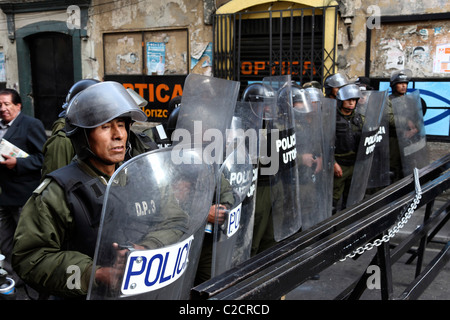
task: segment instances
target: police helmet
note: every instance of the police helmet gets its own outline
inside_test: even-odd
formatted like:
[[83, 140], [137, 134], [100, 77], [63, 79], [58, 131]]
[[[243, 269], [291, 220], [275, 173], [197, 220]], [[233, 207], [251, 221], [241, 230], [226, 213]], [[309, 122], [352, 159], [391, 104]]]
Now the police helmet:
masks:
[[294, 83], [291, 87], [292, 97], [293, 102], [304, 102], [305, 98], [305, 91], [299, 86], [295, 84]]
[[168, 104], [168, 107], [169, 115], [177, 108], [181, 106], [181, 96], [176, 96], [170, 100]]
[[252, 83], [245, 89], [241, 98], [242, 102], [249, 102], [251, 108], [256, 115], [261, 115], [263, 119], [272, 119], [276, 117], [277, 107], [277, 99], [276, 92], [270, 85], [259, 83]]
[[[287, 96], [288, 92], [291, 92], [292, 100], [293, 105], [292, 106], [297, 112], [304, 113], [308, 113], [313, 111], [313, 107], [311, 103], [312, 102], [311, 97], [308, 93], [307, 89], [304, 89], [297, 84], [293, 83], [290, 87], [286, 86], [281, 89], [280, 90], [278, 98], [280, 102], [283, 101], [287, 102], [289, 101]], [[320, 92], [320, 90], [311, 87], [310, 89], [316, 90]]]
[[332, 88], [340, 88], [345, 85], [349, 83], [348, 78], [342, 73], [337, 73], [332, 75], [331, 75], [326, 78], [324, 84], [325, 89]]
[[302, 85], [304, 86], [301, 86], [305, 89], [309, 88], [313, 88], [322, 89], [322, 88], [319, 82], [314, 80], [309, 82], [308, 82]]
[[278, 95], [278, 101], [283, 102], [289, 102], [289, 93], [291, 94], [293, 103], [298, 102], [304, 102], [304, 98], [305, 92], [301, 87], [293, 83], [291, 86], [285, 86], [280, 89]]
[[405, 70], [399, 70], [395, 71], [391, 74], [390, 81], [390, 86], [391, 88], [395, 86], [398, 83], [407, 83], [411, 80], [412, 76], [412, 71], [408, 69], [403, 69]]
[[327, 77], [324, 82], [325, 95], [328, 96], [332, 94], [333, 88], [340, 88], [345, 85], [349, 83], [349, 82], [345, 74], [341, 73], [337, 73]]
[[147, 121], [146, 115], [137, 105], [135, 101], [127, 91], [120, 83], [109, 81], [107, 82], [100, 82], [85, 89], [72, 98], [67, 108], [66, 117], [66, 134], [72, 141], [77, 156], [81, 159], [96, 155], [90, 149], [87, 134], [87, 129], [95, 128], [112, 120], [119, 117], [123, 117], [127, 119], [127, 129], [128, 133], [132, 121]]
[[356, 84], [349, 84], [340, 88], [338, 92], [336, 97], [338, 100], [343, 101], [351, 99], [356, 99], [358, 100], [361, 96], [361, 92], [359, 88]]
[[176, 128], [180, 107], [176, 107], [169, 115], [167, 123], [167, 129], [166, 129], [168, 137], [170, 138], [171, 137], [173, 132]]
[[174, 130], [175, 130], [178, 118], [179, 110], [181, 106], [181, 96], [176, 96], [170, 100], [168, 106], [168, 111], [169, 115], [168, 118], [167, 123], [163, 125], [166, 131], [169, 138], [170, 138]]
[[275, 95], [275, 91], [269, 86], [265, 84], [259, 83], [251, 83], [244, 91], [241, 100], [247, 102], [270, 102], [275, 101], [276, 97]]
[[311, 102], [320, 102], [322, 97], [323, 97], [323, 94], [321, 90], [315, 87], [309, 87], [305, 89], [305, 91]]
[[370, 79], [367, 77], [358, 77], [355, 82], [355, 84], [359, 86], [361, 90], [373, 90], [373, 88], [370, 83]]
[[80, 92], [88, 87], [98, 83], [101, 81], [94, 79], [84, 79], [79, 81], [78, 81], [70, 88], [66, 97], [65, 101], [62, 106], [63, 111], [59, 114], [59, 117], [64, 117], [66, 112], [67, 107], [72, 98]]

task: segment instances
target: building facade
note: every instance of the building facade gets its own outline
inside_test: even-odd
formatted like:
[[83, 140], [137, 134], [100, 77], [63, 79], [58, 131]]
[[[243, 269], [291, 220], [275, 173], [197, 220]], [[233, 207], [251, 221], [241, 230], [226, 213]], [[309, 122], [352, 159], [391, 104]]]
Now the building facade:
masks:
[[425, 97], [428, 91], [426, 120], [430, 125], [430, 135], [449, 136], [449, 98], [444, 93], [450, 81], [450, 4], [447, 0], [380, 1], [375, 5], [369, 0], [299, 0], [293, 1], [243, 0], [116, 0], [89, 0], [5, 1], [0, 2], [0, 86], [18, 89], [24, 102], [24, 111], [42, 120], [48, 130], [59, 113], [68, 90], [75, 81], [84, 78], [117, 81], [141, 94], [149, 103], [145, 111], [151, 122], [166, 122], [168, 101], [176, 95], [181, 95], [185, 77], [191, 72], [240, 81], [242, 90], [253, 81], [258, 81], [267, 76], [290, 74], [293, 80], [302, 83], [315, 80], [321, 83], [329, 75], [338, 71], [345, 72], [351, 80], [363, 75], [370, 77], [375, 88], [380, 89], [388, 88], [389, 75], [394, 70], [407, 68], [413, 71], [412, 89], [419, 88]]

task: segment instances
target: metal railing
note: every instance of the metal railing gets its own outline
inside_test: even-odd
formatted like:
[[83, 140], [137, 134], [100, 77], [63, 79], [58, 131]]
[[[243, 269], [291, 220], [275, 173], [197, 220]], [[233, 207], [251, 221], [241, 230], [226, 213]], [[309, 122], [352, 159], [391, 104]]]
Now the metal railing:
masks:
[[[275, 246], [250, 259], [244, 263], [191, 289], [191, 299], [214, 299], [218, 300], [243, 299], [278, 299], [290, 292], [314, 275], [321, 272], [359, 248], [388, 234], [390, 229], [405, 215], [407, 207], [411, 205], [417, 194], [414, 176], [410, 175], [376, 193], [366, 200], [342, 211], [323, 221], [311, 229], [306, 230], [280, 242]], [[445, 245], [441, 252], [422, 270], [423, 257], [426, 245], [449, 219], [450, 201], [433, 212], [434, 199], [450, 188], [450, 154], [417, 171], [417, 178], [421, 186], [421, 196], [418, 208], [426, 205], [424, 223], [391, 250], [389, 239], [376, 245], [377, 253], [371, 263], [379, 266], [381, 270], [381, 299], [393, 299], [392, 265], [404, 254], [411, 251], [411, 247], [419, 241], [419, 248], [414, 253], [417, 258], [416, 277], [398, 299], [415, 299], [422, 293], [450, 258], [449, 244]], [[362, 277], [337, 296], [337, 299], [358, 299], [366, 288], [367, 274], [364, 269]]]

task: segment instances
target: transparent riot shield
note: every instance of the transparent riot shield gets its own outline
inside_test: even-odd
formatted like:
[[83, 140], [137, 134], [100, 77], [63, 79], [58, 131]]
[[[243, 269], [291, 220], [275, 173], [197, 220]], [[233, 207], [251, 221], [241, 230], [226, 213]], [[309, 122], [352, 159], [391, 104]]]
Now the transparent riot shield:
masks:
[[216, 163], [222, 163], [223, 149], [225, 141], [224, 139], [226, 132], [231, 123], [239, 91], [240, 83], [235, 81], [227, 80], [195, 74], [189, 74], [186, 79], [183, 90], [180, 109], [175, 130], [172, 136], [173, 146], [181, 143], [188, 144], [203, 145], [206, 150]]
[[[220, 180], [217, 182], [216, 199], [217, 207], [213, 232], [213, 244], [211, 270], [211, 275], [215, 276], [222, 273], [230, 268], [234, 251], [239, 234], [248, 230], [242, 229], [240, 223], [243, 213], [243, 204], [252, 183], [253, 177], [253, 167], [244, 143], [240, 143], [232, 153], [228, 155], [225, 161], [220, 168], [219, 173]], [[218, 213], [223, 210], [224, 216]]]
[[[297, 168], [297, 154], [293, 112], [292, 107], [292, 96], [286, 96], [283, 102], [277, 95], [276, 108], [276, 112], [270, 120], [266, 120], [267, 139], [265, 143], [266, 147], [261, 147], [261, 175], [268, 175], [270, 183], [271, 205], [271, 213], [273, 221], [273, 228], [274, 240], [278, 242], [290, 236], [301, 229], [302, 224], [301, 217], [299, 184]], [[277, 92], [282, 88], [290, 90], [291, 82], [290, 76], [276, 76], [263, 78], [263, 84], [270, 86]], [[267, 162], [263, 164], [264, 153], [270, 165], [267, 167]], [[261, 135], [261, 140], [264, 145], [264, 135]]]
[[428, 164], [428, 154], [426, 142], [426, 134], [424, 125], [422, 109], [419, 90], [416, 90], [401, 97], [398, 97], [391, 100], [394, 114], [395, 123], [401, 158], [404, 176], [408, 175], [413, 173], [414, 168], [420, 169]]
[[[259, 146], [258, 135], [262, 125], [262, 105], [252, 105], [248, 102], [237, 102], [234, 116], [229, 130], [227, 130], [226, 161], [221, 167], [222, 178], [226, 189], [234, 195], [232, 209], [228, 209], [225, 224], [216, 222], [214, 230], [216, 234], [214, 238], [212, 272], [213, 276], [220, 274], [232, 267], [250, 258], [254, 222]], [[217, 195], [216, 203], [221, 204], [227, 199], [227, 190], [221, 190]]]
[[366, 192], [368, 182], [372, 164], [374, 157], [374, 152], [378, 139], [379, 130], [387, 96], [387, 90], [385, 91], [362, 91], [357, 108], [364, 112], [364, 123], [353, 172], [352, 179], [346, 205], [347, 207], [359, 202], [363, 199]]
[[324, 152], [323, 163], [324, 165], [323, 180], [326, 187], [326, 191], [324, 199], [325, 207], [325, 216], [329, 218], [332, 214], [332, 201], [333, 191], [334, 169], [335, 134], [336, 126], [336, 100], [331, 98], [321, 97], [321, 111], [323, 127], [323, 140]]
[[[139, 155], [122, 165], [111, 178], [106, 189], [98, 237], [93, 262], [93, 271], [87, 298], [92, 300], [101, 299], [185, 299], [189, 297], [189, 291], [193, 283], [201, 250], [208, 210], [213, 199], [216, 174], [212, 165], [197, 162], [201, 156], [196, 149], [184, 149], [184, 159], [191, 159], [189, 163], [175, 164], [171, 147]], [[106, 281], [94, 281], [97, 268], [102, 268], [108, 275]]]
[[328, 217], [327, 210], [327, 202], [323, 200], [327, 198], [327, 185], [325, 177], [324, 149], [328, 150], [330, 146], [324, 146], [325, 141], [330, 142], [323, 135], [322, 125], [321, 98], [308, 94], [308, 91], [301, 89], [301, 99], [294, 103], [293, 108], [295, 119], [295, 126], [297, 157], [298, 162], [297, 165], [299, 182], [302, 220], [302, 229], [305, 230]]
[[367, 189], [378, 188], [388, 186], [390, 183], [390, 167], [389, 158], [390, 154], [389, 149], [389, 116], [387, 104], [388, 98], [385, 101], [386, 104], [383, 110], [383, 113], [378, 132], [376, 145], [374, 151], [373, 160], [367, 185]]

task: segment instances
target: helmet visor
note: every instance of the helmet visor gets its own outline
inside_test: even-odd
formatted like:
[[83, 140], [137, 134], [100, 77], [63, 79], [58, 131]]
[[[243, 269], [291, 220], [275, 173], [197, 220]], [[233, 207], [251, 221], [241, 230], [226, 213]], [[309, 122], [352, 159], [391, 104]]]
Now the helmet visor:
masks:
[[337, 73], [327, 78], [326, 81], [325, 85], [334, 88], [339, 88], [349, 83], [348, 79], [347, 78], [344, 74], [340, 73]]
[[322, 97], [323, 97], [323, 94], [321, 90], [317, 88], [310, 87], [305, 89], [307, 95], [311, 101], [312, 102], [320, 102]]
[[343, 101], [351, 99], [359, 99], [361, 96], [361, 92], [358, 86], [354, 84], [349, 84], [339, 89], [338, 93], [337, 94], [337, 99]]

